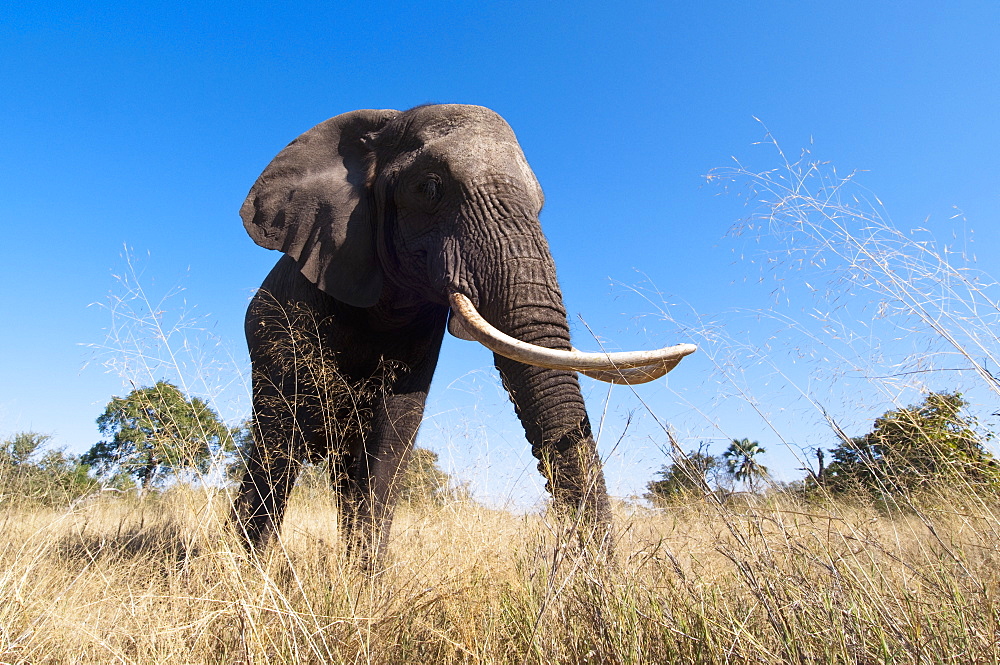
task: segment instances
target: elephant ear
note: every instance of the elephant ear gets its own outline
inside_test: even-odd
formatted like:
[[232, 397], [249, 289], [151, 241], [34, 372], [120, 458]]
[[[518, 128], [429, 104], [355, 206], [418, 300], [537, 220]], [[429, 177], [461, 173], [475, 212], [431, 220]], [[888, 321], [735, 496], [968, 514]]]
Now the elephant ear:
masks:
[[381, 292], [383, 276], [376, 258], [374, 209], [368, 189], [371, 155], [366, 138], [399, 113], [392, 110], [359, 110], [331, 118], [301, 135], [280, 152], [264, 170], [250, 191], [240, 211], [246, 230], [258, 245], [283, 252], [295, 260], [304, 276], [329, 295], [351, 306], [370, 307], [377, 302]]

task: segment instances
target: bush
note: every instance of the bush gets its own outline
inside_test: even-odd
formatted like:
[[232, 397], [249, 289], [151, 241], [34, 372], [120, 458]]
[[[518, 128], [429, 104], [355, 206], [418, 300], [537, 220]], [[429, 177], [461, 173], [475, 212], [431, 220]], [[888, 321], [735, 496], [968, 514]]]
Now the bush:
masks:
[[415, 447], [411, 452], [409, 462], [402, 478], [402, 487], [400, 491], [400, 500], [411, 505], [440, 505], [449, 499], [456, 498], [462, 493], [449, 474], [440, 469], [438, 465], [439, 454], [425, 448]]
[[89, 476], [89, 467], [76, 456], [68, 454], [62, 449], [45, 449], [46, 444], [52, 439], [49, 435], [32, 432], [19, 432], [0, 442], [0, 495], [16, 497], [48, 505], [68, 503], [98, 489], [98, 483]]
[[921, 404], [887, 412], [875, 421], [873, 431], [863, 436], [845, 440], [831, 451], [833, 460], [829, 467], [820, 473], [819, 483], [836, 494], [858, 490], [880, 497], [930, 490], [940, 485], [965, 486], [972, 490], [993, 492], [1000, 488], [1000, 470], [994, 458], [983, 446], [992, 436], [990, 432], [978, 433], [975, 419], [961, 415], [967, 403], [958, 393], [930, 393]]
[[644, 498], [655, 506], [660, 506], [683, 498], [688, 495], [703, 495], [710, 491], [710, 476], [715, 476], [722, 466], [718, 458], [705, 453], [703, 447], [685, 454], [677, 455], [673, 463], [663, 466], [657, 473], [661, 480], [649, 481]]

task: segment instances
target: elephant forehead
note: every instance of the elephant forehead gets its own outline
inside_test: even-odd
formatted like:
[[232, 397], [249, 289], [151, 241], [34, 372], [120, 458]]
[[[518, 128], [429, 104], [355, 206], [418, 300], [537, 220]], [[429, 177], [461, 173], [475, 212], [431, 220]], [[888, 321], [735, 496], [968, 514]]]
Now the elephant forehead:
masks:
[[453, 176], [462, 181], [469, 182], [486, 176], [503, 175], [526, 182], [533, 182], [535, 178], [522, 151], [516, 141], [497, 141], [494, 136], [473, 132], [457, 132], [425, 145], [424, 149], [438, 161], [447, 165]]
[[469, 186], [489, 181], [519, 183], [537, 199], [536, 204], [539, 209], [544, 199], [538, 182], [527, 161], [512, 129], [500, 115], [485, 107], [455, 104], [420, 106], [402, 114], [394, 120], [394, 127], [401, 131], [403, 137], [397, 145], [410, 147], [395, 157], [395, 170], [443, 168], [455, 179]]
[[490, 133], [498, 138], [502, 136], [513, 139], [513, 131], [504, 119], [498, 114], [490, 109], [481, 106], [454, 104], [442, 104], [418, 107], [405, 113], [406, 118], [400, 118], [404, 122], [408, 122], [411, 128], [428, 140], [438, 136], [450, 134], [456, 130], [473, 128], [485, 133]]

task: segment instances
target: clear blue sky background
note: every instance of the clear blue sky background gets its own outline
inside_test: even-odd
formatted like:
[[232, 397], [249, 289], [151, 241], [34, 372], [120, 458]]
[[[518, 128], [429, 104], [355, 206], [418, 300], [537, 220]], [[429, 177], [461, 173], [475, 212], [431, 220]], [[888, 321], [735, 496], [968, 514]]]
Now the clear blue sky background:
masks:
[[[184, 290], [163, 305], [162, 321], [193, 316], [187, 342], [220, 359], [204, 382], [219, 387], [217, 407], [229, 419], [246, 411], [242, 317], [248, 298], [277, 258], [246, 237], [236, 212], [255, 177], [281, 147], [320, 120], [357, 108], [405, 108], [427, 102], [473, 103], [494, 108], [514, 127], [547, 195], [543, 218], [570, 310], [614, 346], [650, 346], [687, 341], [685, 327], [649, 315], [656, 309], [626, 287], [652, 281], [687, 321], [724, 320], [738, 309], [766, 312], [775, 307], [753, 243], [725, 235], [748, 210], [702, 177], [735, 156], [761, 170], [780, 166], [773, 148], [752, 145], [765, 136], [759, 117], [790, 155], [805, 147], [843, 173], [862, 168], [861, 182], [883, 201], [899, 227], [931, 226], [942, 239], [974, 229], [979, 266], [989, 269], [1000, 248], [1000, 135], [997, 124], [1000, 101], [1000, 4], [993, 2], [626, 2], [549, 2], [128, 3], [35, 3], [0, 5], [0, 194], [4, 209], [0, 303], [0, 435], [30, 429], [53, 434], [53, 443], [81, 453], [99, 438], [93, 421], [111, 396], [129, 390], [122, 377], [101, 367], [111, 356], [82, 345], [103, 343], [113, 317], [101, 304], [126, 293], [113, 277], [126, 269], [122, 248], [133, 249], [140, 284], [156, 299], [178, 286]], [[832, 434], [794, 391], [782, 397], [780, 377], [750, 374], [749, 387], [774, 390], [764, 401], [780, 435], [722, 385], [708, 352], [687, 359], [666, 383], [613, 392], [601, 445], [616, 494], [637, 492], [664, 460], [664, 442], [644, 405], [677, 428], [685, 448], [707, 439], [718, 453], [730, 436], [758, 439], [769, 451], [769, 464], [787, 478], [798, 476], [792, 448], [833, 444]], [[491, 376], [489, 354], [470, 343], [448, 341], [421, 439], [486, 496], [533, 497], [540, 485], [510, 408]], [[892, 402], [876, 390], [862, 405], [837, 414], [857, 433]], [[606, 388], [587, 382], [588, 402], [596, 421], [605, 408]], [[728, 330], [763, 346], [769, 332], [743, 322]], [[579, 347], [595, 348], [582, 322], [573, 321]], [[790, 308], [805, 313], [814, 303], [801, 301]], [[618, 442], [630, 412], [634, 422]]]

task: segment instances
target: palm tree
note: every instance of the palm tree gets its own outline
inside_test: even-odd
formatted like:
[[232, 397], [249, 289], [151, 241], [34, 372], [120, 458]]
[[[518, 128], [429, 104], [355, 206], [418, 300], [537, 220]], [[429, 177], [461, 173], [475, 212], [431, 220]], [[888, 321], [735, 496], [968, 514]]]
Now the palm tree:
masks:
[[757, 461], [757, 456], [764, 453], [765, 449], [756, 441], [751, 442], [746, 438], [740, 440], [734, 439], [723, 455], [726, 471], [735, 481], [746, 481], [751, 491], [755, 491], [755, 486], [757, 481], [768, 477], [769, 473], [768, 469]]

